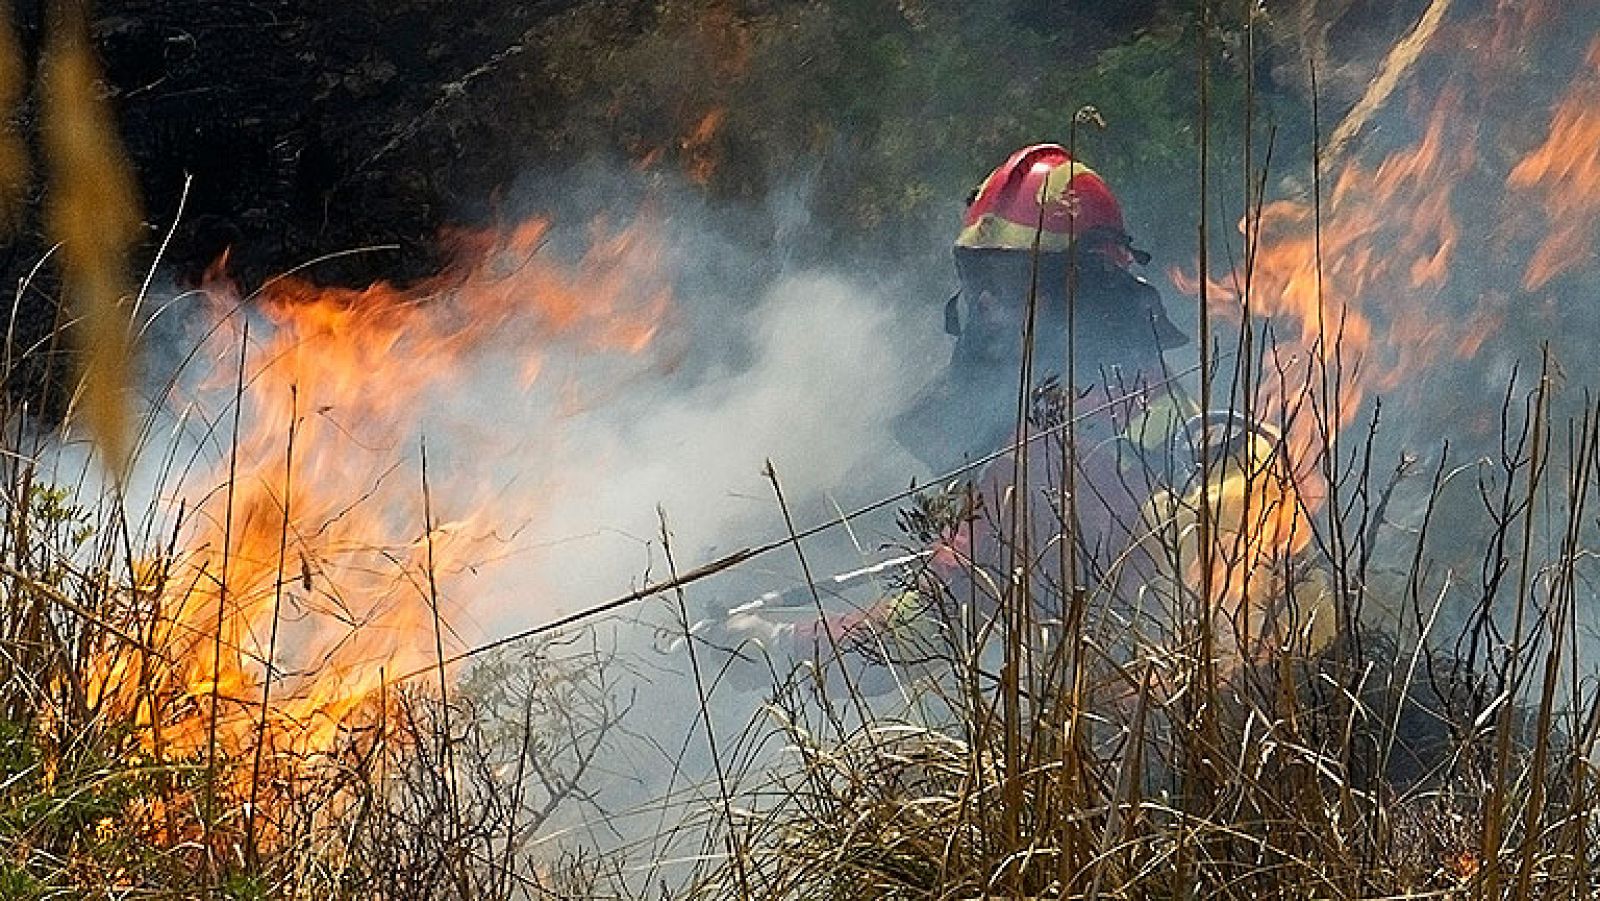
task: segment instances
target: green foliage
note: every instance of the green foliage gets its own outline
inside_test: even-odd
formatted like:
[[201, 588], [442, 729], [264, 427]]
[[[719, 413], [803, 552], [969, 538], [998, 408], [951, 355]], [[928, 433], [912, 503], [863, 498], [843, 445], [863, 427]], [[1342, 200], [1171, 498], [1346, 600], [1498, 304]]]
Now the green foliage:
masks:
[[221, 887], [221, 896], [230, 901], [261, 901], [271, 897], [266, 882], [258, 873], [235, 873], [225, 878]]
[[[1119, 185], [1194, 183], [1200, 30], [1188, 15], [1163, 15], [1151, 19], [1148, 30], [1129, 36], [1036, 14], [1021, 0], [984, 4], [939, 0], [895, 4], [841, 0], [796, 4], [701, 1], [664, 4], [643, 26], [603, 3], [561, 20], [542, 36], [547, 78], [560, 85], [571, 116], [549, 128], [570, 154], [605, 149], [661, 166], [703, 155], [717, 160], [705, 190], [723, 200], [763, 198], [774, 180], [808, 172], [820, 226], [811, 230], [817, 253], [892, 257], [940, 255], [966, 192], [1010, 151], [1031, 141], [1076, 141], [1084, 158]], [[1207, 35], [1213, 97], [1211, 126], [1216, 135], [1242, 135], [1245, 87], [1238, 23], [1224, 22]], [[725, 111], [724, 123], [704, 148], [684, 139], [709, 109]], [[1071, 133], [1075, 113], [1085, 105], [1097, 106], [1108, 124], [1106, 131]], [[1228, 171], [1239, 148], [1236, 136], [1231, 147], [1218, 143], [1217, 169]], [[1280, 97], [1278, 114], [1291, 119], [1300, 112]]]
[[25, 869], [12, 862], [0, 862], [0, 897], [12, 901], [24, 901], [28, 899], [42, 898], [46, 896], [45, 886]]
[[63, 539], [64, 543], [59, 549], [66, 551], [77, 550], [93, 536], [94, 529], [89, 511], [75, 501], [74, 495], [69, 488], [39, 484], [32, 486], [30, 496], [30, 523], [42, 534]]

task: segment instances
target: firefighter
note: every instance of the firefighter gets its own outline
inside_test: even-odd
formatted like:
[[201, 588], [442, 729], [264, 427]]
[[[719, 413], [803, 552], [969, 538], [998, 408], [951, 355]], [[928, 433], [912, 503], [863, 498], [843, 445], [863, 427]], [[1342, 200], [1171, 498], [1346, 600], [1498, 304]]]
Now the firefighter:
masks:
[[[708, 638], [730, 652], [754, 642], [768, 651], [804, 658], [832, 648], [870, 653], [909, 634], [923, 639], [942, 624], [929, 595], [986, 597], [990, 609], [1003, 602], [1022, 547], [1039, 599], [1068, 597], [1067, 582], [1131, 617], [1132, 596], [1159, 596], [1170, 620], [1181, 620], [1192, 606], [1198, 572], [1208, 564], [1221, 573], [1208, 578], [1222, 653], [1255, 654], [1257, 644], [1277, 646], [1296, 636], [1308, 646], [1326, 645], [1332, 621], [1324, 591], [1286, 588], [1282, 555], [1298, 551], [1311, 532], [1286, 485], [1283, 442], [1271, 429], [1229, 413], [1201, 414], [1166, 364], [1164, 353], [1189, 341], [1168, 317], [1156, 289], [1130, 269], [1149, 260], [1127, 234], [1120, 205], [1103, 179], [1055, 143], [1020, 148], [972, 192], [953, 251], [961, 289], [945, 309], [946, 328], [956, 339], [947, 371], [901, 424], [901, 435], [937, 470], [1009, 448], [968, 484], [948, 486], [962, 519], [936, 530], [917, 584], [853, 612], [788, 622], [757, 609], [732, 614]], [[1031, 379], [1025, 393], [1026, 423], [1017, 423], [1026, 337], [1031, 334]], [[1014, 518], [1018, 472], [1029, 473], [1023, 516]], [[1227, 552], [1201, 555], [1199, 542], [1210, 526], [1207, 545]]]
[[1187, 343], [1189, 339], [1168, 319], [1156, 289], [1130, 269], [1150, 259], [1129, 238], [1119, 202], [1099, 174], [1076, 161], [1058, 144], [1037, 144], [1016, 151], [971, 192], [953, 252], [960, 290], [945, 306], [945, 330], [956, 337], [951, 359], [943, 374], [897, 423], [902, 441], [938, 473], [1000, 448], [1014, 426], [1015, 406], [1004, 402], [1016, 396], [1030, 296], [1034, 316], [1033, 373], [1065, 382], [1069, 311], [1074, 325], [1073, 360], [1077, 385], [1091, 385], [1109, 376], [1159, 372], [1162, 353]]

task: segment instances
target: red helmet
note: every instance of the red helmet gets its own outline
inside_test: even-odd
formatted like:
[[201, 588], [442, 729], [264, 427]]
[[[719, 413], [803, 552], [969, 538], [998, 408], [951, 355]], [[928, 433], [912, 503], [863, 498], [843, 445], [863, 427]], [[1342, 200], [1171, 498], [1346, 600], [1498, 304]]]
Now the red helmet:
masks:
[[1117, 266], [1125, 268], [1135, 261], [1146, 262], [1149, 256], [1132, 248], [1118, 201], [1098, 173], [1073, 160], [1065, 148], [1055, 144], [1036, 144], [1020, 149], [986, 178], [971, 197], [955, 247], [960, 249], [1032, 251], [1035, 247], [1044, 252], [1064, 252], [1073, 244], [1087, 251], [1098, 253]]

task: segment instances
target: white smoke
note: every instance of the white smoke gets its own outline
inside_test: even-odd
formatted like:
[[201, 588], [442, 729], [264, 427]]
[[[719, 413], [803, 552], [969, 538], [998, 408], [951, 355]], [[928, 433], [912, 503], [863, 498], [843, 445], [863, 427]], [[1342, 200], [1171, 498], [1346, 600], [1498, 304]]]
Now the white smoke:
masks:
[[[529, 562], [536, 579], [564, 609], [624, 591], [649, 563], [662, 563], [646, 551], [658, 534], [656, 505], [664, 509], [679, 546], [674, 552], [680, 567], [704, 561], [699, 558], [782, 535], [782, 515], [762, 470], [770, 458], [797, 518], [806, 524], [828, 515], [830, 497], [847, 506], [902, 487], [923, 470], [890, 433], [892, 420], [938, 369], [937, 346], [900, 321], [900, 306], [839, 275], [815, 273], [784, 278], [763, 292], [756, 305], [736, 317], [736, 329], [750, 341], [746, 365], [716, 365], [686, 386], [662, 391], [643, 391], [559, 423], [561, 454], [547, 461], [551, 514], [534, 525], [535, 542], [552, 546]], [[538, 611], [507, 611], [490, 621], [498, 630], [538, 619]]]
[[[367, 423], [302, 385], [300, 415], [335, 423], [344, 459], [338, 486], [355, 506], [369, 488], [415, 500], [420, 446], [427, 444], [435, 524], [468, 519], [483, 541], [480, 557], [441, 575], [439, 588], [451, 607], [456, 650], [532, 628], [665, 577], [658, 508], [667, 515], [677, 567], [685, 570], [734, 549], [782, 537], [785, 521], [764, 470], [770, 459], [797, 524], [803, 528], [902, 489], [927, 471], [895, 438], [893, 424], [949, 359], [937, 298], [916, 297], [894, 279], [830, 269], [791, 269], [782, 252], [738, 243], [694, 223], [706, 221], [706, 210], [689, 199], [681, 207], [657, 201], [657, 212], [635, 224], [664, 241], [661, 281], [672, 287], [672, 305], [651, 345], [634, 357], [553, 339], [546, 347], [521, 347], [521, 338], [495, 338], [451, 361], [403, 413], [407, 422]], [[151, 537], [164, 535], [179, 504], [217, 491], [226, 471], [238, 322], [206, 344], [213, 322], [197, 294], [170, 306], [160, 338], [150, 346], [148, 393], [161, 425], [139, 459], [130, 505], [165, 510], [152, 521]], [[589, 211], [565, 211], [543, 252], [558, 260], [583, 255], [593, 218], [624, 218], [593, 211], [624, 192], [604, 187], [575, 193], [589, 198]], [[239, 316], [251, 316], [251, 373], [280, 364], [266, 358], [273, 327], [246, 306]], [[375, 542], [401, 547], [421, 533], [420, 511], [406, 508]], [[769, 216], [778, 232], [804, 228], [804, 191], [796, 188]], [[860, 565], [843, 534], [816, 547], [823, 567]], [[254, 374], [246, 391], [244, 429], [250, 432], [267, 388]], [[764, 561], [758, 568], [786, 588], [795, 578], [790, 554], [783, 563]], [[893, 537], [867, 523], [855, 537], [870, 548]], [[541, 360], [531, 382], [522, 371], [530, 354]], [[370, 392], [393, 390], [374, 376]], [[276, 479], [280, 464], [270, 462], [264, 476]], [[327, 450], [302, 445], [301, 456]], [[452, 304], [448, 294], [426, 302]]]

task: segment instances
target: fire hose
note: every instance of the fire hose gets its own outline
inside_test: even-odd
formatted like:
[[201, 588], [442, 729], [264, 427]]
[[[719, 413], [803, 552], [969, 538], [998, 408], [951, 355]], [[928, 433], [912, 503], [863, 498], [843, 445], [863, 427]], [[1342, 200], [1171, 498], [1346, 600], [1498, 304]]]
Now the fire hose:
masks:
[[763, 612], [785, 615], [816, 614], [820, 596], [836, 596], [855, 585], [875, 583], [877, 577], [893, 570], [903, 570], [930, 557], [934, 551], [928, 549], [887, 559], [862, 567], [833, 575], [817, 582], [800, 584], [782, 590], [766, 592], [754, 599], [716, 612], [710, 617], [698, 620], [684, 629], [676, 630], [665, 644], [657, 641], [656, 650], [666, 655], [681, 650], [690, 638], [700, 635], [739, 615]]
[[[800, 542], [903, 501], [925, 490], [925, 486], [914, 486], [874, 501], [847, 513], [763, 544], [743, 548], [669, 579], [651, 583], [638, 589], [536, 626], [530, 627], [467, 649], [391, 679], [391, 683], [405, 682], [519, 642], [559, 631], [582, 622], [619, 610], [652, 597], [690, 585], [785, 547], [797, 546]], [[1038, 441], [1071, 429], [1082, 421], [1107, 411], [1137, 395], [1130, 392], [1079, 412], [1071, 419], [1033, 431], [993, 452], [968, 462], [932, 480], [929, 484], [947, 484]], [[1200, 370], [1200, 364], [1195, 364], [1144, 386], [1145, 390], [1170, 385]], [[1212, 357], [1212, 362], [1231, 353]]]

